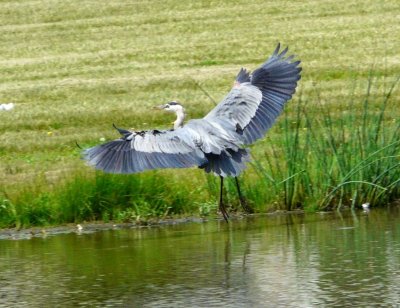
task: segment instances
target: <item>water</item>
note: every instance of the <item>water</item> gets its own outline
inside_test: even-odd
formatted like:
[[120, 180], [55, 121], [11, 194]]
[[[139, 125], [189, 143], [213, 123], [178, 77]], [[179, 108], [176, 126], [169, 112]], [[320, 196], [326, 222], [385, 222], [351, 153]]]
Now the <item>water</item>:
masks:
[[223, 222], [194, 223], [163, 227], [105, 231], [88, 234], [68, 234], [23, 240], [0, 240], [0, 307], [241, 307], [269, 307], [362, 306], [400, 306], [400, 211], [396, 209], [354, 213], [271, 215], [234, 221], [229, 226]]

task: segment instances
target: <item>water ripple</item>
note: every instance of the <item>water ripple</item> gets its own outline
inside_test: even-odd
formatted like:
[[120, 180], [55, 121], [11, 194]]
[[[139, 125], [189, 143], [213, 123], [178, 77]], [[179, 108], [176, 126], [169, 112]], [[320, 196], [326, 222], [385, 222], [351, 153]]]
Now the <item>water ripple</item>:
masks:
[[0, 241], [0, 307], [38, 307], [59, 306], [94, 307], [271, 307], [362, 306], [396, 306], [400, 301], [400, 239], [399, 211], [393, 211], [389, 214], [383, 211], [370, 211], [368, 217], [343, 214], [339, 216], [332, 214], [322, 216], [308, 215], [282, 215], [261, 217], [233, 222], [231, 226], [215, 222], [181, 225], [139, 230], [116, 230], [85, 234], [64, 234], [47, 238], [37, 238], [21, 241]]

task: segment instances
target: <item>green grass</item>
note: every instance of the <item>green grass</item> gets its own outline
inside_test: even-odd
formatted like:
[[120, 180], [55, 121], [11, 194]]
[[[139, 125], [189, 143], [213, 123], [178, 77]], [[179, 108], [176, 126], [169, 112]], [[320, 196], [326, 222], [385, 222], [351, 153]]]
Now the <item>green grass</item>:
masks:
[[[348, 207], [355, 208], [368, 201], [373, 206], [383, 206], [400, 197], [400, 123], [395, 115], [398, 106], [390, 99], [398, 82], [394, 81], [391, 86], [375, 96], [370, 91], [379, 85], [371, 74], [362, 104], [352, 100], [350, 93], [348, 103], [342, 106], [343, 111], [332, 111], [323, 104], [317, 89], [313, 101], [303, 102], [301, 93], [292, 103], [295, 108], [294, 113], [286, 112], [276, 127], [277, 134], [267, 137], [268, 147], [262, 151], [254, 147], [253, 161], [242, 179], [244, 192], [249, 203], [260, 213], [279, 209], [284, 210], [304, 209], [310, 211]], [[6, 190], [0, 202], [0, 225], [20, 227], [34, 225], [44, 225], [96, 220], [109, 221], [134, 221], [141, 223], [157, 218], [187, 215], [206, 216], [216, 214], [219, 179], [210, 175], [204, 176], [202, 170], [167, 170], [148, 172], [136, 175], [111, 175], [100, 172], [85, 173], [77, 169], [71, 174], [60, 176], [64, 181], [51, 189], [47, 188], [48, 180], [44, 177], [37, 177], [34, 184], [22, 186], [25, 190], [8, 197]], [[224, 196], [232, 211], [240, 210], [235, 185], [228, 179]], [[307, 107], [311, 103], [315, 106], [311, 110]]]
[[[169, 127], [172, 116], [152, 112], [150, 107], [175, 98], [183, 102], [191, 118], [201, 117], [215, 105], [202, 88], [217, 102], [225, 95], [240, 67], [255, 68], [271, 53], [279, 40], [302, 60], [303, 74], [298, 93], [265, 139], [252, 146], [254, 161], [243, 176], [244, 194], [260, 212], [276, 209], [304, 208], [310, 210], [357, 206], [367, 201], [375, 205], [385, 204], [399, 195], [398, 127], [400, 115], [398, 87], [391, 91], [400, 70], [400, 24], [395, 22], [400, 6], [397, 1], [297, 1], [291, 2], [261, 1], [148, 1], [136, 2], [40, 1], [0, 2], [0, 103], [13, 102], [17, 105], [13, 112], [0, 112], [0, 226], [22, 226], [97, 219], [110, 220], [140, 220], [171, 215], [207, 215], [215, 213], [218, 188], [217, 179], [203, 174], [201, 170], [165, 170], [126, 177], [104, 175], [93, 171], [82, 162], [75, 141], [86, 147], [99, 143], [100, 138], [112, 139], [118, 137], [110, 125], [139, 129]], [[226, 197], [234, 208], [238, 207], [234, 184], [228, 181]]]
[[191, 191], [189, 187], [180, 188], [177, 181], [168, 181], [166, 176], [158, 176], [154, 174], [150, 176], [137, 175], [119, 176], [99, 173], [89, 176], [77, 172], [62, 185], [50, 191], [44, 191], [41, 185], [30, 188], [20, 193], [14, 201], [7, 199], [0, 202], [0, 221], [3, 226], [14, 226], [19, 227], [33, 225], [43, 225], [60, 224], [68, 222], [89, 221], [97, 220], [127, 222], [127, 221], [146, 222], [156, 217], [165, 217], [181, 215], [193, 212], [193, 203], [196, 199], [200, 202], [201, 194], [197, 191]]

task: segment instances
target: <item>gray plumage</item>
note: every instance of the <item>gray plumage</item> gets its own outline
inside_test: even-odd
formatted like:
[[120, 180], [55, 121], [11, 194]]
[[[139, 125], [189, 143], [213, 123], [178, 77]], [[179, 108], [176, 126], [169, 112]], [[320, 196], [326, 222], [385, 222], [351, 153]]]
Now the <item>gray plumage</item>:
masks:
[[[231, 90], [219, 104], [202, 119], [191, 120], [182, 125], [184, 115], [182, 106], [176, 102], [171, 102], [165, 109], [175, 110], [178, 116], [174, 130], [154, 130], [133, 132], [117, 128], [121, 135], [120, 139], [90, 148], [83, 152], [84, 158], [91, 165], [98, 169], [111, 173], [135, 173], [150, 169], [169, 168], [184, 168], [196, 166], [222, 177], [239, 175], [245, 167], [245, 163], [249, 161], [249, 151], [244, 147], [263, 137], [282, 111], [285, 104], [292, 96], [295, 91], [301, 70], [299, 66], [300, 61], [292, 61], [294, 56], [286, 57], [287, 48], [281, 52], [279, 44], [269, 59], [252, 73], [241, 69]], [[180, 106], [181, 117], [176, 110]]]

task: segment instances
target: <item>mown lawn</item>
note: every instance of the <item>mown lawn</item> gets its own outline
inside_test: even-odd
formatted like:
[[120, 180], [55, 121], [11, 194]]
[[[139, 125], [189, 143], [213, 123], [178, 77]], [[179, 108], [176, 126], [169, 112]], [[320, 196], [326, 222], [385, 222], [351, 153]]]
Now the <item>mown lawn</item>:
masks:
[[[349, 123], [356, 125], [349, 130], [350, 135], [370, 123], [385, 127], [384, 136], [377, 132], [380, 142], [370, 148], [384, 147], [399, 125], [400, 108], [398, 87], [394, 87], [381, 123], [379, 119], [382, 104], [400, 72], [400, 3], [396, 1], [184, 1], [37, 1], [0, 1], [0, 103], [15, 102], [16, 108], [9, 112], [0, 112], [0, 204], [7, 213], [15, 212], [18, 207], [28, 206], [33, 212], [43, 201], [56, 212], [60, 210], [59, 198], [47, 197], [48, 193], [64, 194], [68, 183], [99, 177], [81, 161], [76, 142], [85, 147], [98, 143], [100, 138], [112, 139], [118, 136], [111, 126], [114, 122], [120, 127], [140, 129], [169, 127], [174, 116], [155, 112], [150, 107], [175, 99], [184, 104], [190, 118], [202, 117], [215, 105], [200, 88], [205, 89], [214, 100], [219, 101], [229, 90], [240, 67], [254, 69], [268, 57], [279, 41], [302, 60], [303, 72], [297, 95], [266, 139], [259, 142], [252, 148], [258, 167], [250, 166], [246, 174], [246, 194], [255, 200], [255, 205], [261, 212], [272, 208], [290, 208], [302, 206], [302, 201], [292, 201], [292, 206], [288, 207], [284, 196], [262, 197], [280, 191], [279, 186], [268, 194], [268, 187], [251, 188], [260, 185], [259, 169], [264, 167], [270, 176], [280, 174], [274, 168], [282, 167], [267, 162], [273, 150], [282, 151], [288, 131], [298, 131], [306, 137], [307, 122], [294, 126], [307, 118], [307, 114], [314, 119], [325, 111], [329, 112], [331, 127], [339, 135]], [[176, 204], [183, 204], [177, 213], [202, 213], [215, 204], [216, 183], [199, 169], [148, 172], [134, 179], [137, 186], [150, 194], [155, 189], [162, 204], [161, 210], [150, 215], [168, 215]], [[48, 220], [58, 223], [67, 220], [116, 218], [118, 214], [98, 212], [88, 200], [77, 213]], [[139, 216], [133, 206], [123, 205], [123, 220]], [[162, 178], [169, 189], [161, 190], [150, 184], [153, 178]], [[320, 208], [321, 194], [308, 200], [309, 209]], [[329, 126], [324, 117], [314, 129], [325, 138], [320, 128]], [[35, 221], [40, 214], [31, 214], [36, 218], [22, 223], [46, 223], [46, 219]], [[279, 175], [284, 180], [299, 173], [295, 167], [292, 173]], [[137, 202], [133, 193], [129, 201], [119, 200], [118, 204]], [[109, 195], [105, 206], [113, 207], [113, 199]], [[301, 118], [297, 118], [299, 102], [301, 96]], [[398, 164], [398, 157], [389, 163], [388, 167]], [[283, 164], [288, 156], [277, 154]], [[178, 191], [187, 198], [176, 200]], [[365, 135], [359, 138], [360, 144], [368, 140]], [[154, 200], [150, 198], [145, 202], [149, 208]], [[398, 148], [393, 148], [392, 156], [398, 155]], [[85, 217], [84, 206], [91, 209]], [[93, 191], [90, 187], [88, 194], [93, 199]], [[345, 139], [335, 138], [338, 144]], [[314, 163], [315, 170], [322, 167]], [[371, 182], [371, 178], [358, 180]], [[369, 106], [365, 108], [366, 96]], [[86, 199], [78, 194], [77, 199]]]

